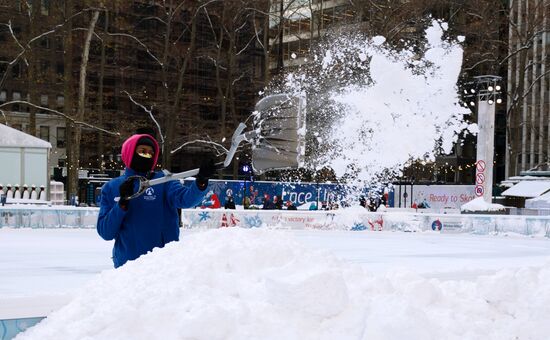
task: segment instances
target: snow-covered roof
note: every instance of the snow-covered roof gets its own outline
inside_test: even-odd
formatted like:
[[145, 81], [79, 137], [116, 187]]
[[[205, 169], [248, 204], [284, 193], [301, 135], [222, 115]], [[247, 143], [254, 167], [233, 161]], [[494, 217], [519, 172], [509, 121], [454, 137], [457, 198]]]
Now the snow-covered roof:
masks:
[[531, 180], [527, 181], [522, 181], [517, 184], [511, 188], [504, 191], [501, 195], [503, 196], [507, 196], [524, 197], [531, 198], [540, 196], [550, 190], [550, 181], [534, 181]]
[[7, 126], [3, 124], [0, 124], [0, 147], [22, 147], [45, 148], [52, 148], [51, 144], [41, 139], [28, 134]]
[[505, 187], [509, 188], [520, 182], [525, 181], [550, 181], [550, 177], [542, 176], [512, 176], [507, 179], [502, 181], [500, 184]]

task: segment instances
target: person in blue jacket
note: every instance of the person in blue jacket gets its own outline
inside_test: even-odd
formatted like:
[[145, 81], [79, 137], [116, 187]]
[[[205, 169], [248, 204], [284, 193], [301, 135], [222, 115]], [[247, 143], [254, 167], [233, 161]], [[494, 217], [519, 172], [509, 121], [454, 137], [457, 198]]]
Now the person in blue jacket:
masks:
[[124, 174], [107, 182], [101, 190], [100, 209], [97, 224], [97, 232], [105, 240], [115, 240], [112, 255], [115, 269], [129, 261], [134, 260], [157, 247], [161, 247], [170, 242], [179, 240], [179, 226], [178, 209], [194, 207], [201, 202], [208, 185], [208, 180], [214, 173], [216, 169], [213, 159], [209, 158], [201, 164], [200, 170], [195, 182], [189, 187], [183, 186], [178, 180], [170, 181], [150, 187], [140, 196], [131, 200], [124, 199], [136, 192], [139, 184], [137, 180], [127, 177], [135, 175], [145, 176], [149, 179], [163, 177], [164, 173], [154, 171], [159, 155], [159, 147], [157, 142], [150, 134], [136, 134], [127, 139], [122, 146], [122, 159], [126, 167]]

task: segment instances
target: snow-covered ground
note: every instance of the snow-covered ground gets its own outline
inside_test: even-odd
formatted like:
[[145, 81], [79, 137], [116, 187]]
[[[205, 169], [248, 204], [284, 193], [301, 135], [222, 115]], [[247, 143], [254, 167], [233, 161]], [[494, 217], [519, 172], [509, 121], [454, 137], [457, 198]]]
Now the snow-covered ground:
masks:
[[204, 231], [184, 231], [181, 240], [113, 271], [110, 257], [111, 243], [101, 240], [92, 229], [19, 229], [1, 228], [0, 233], [0, 318], [41, 315], [22, 315], [30, 310], [59, 309], [42, 322], [21, 335], [23, 339], [236, 339], [546, 339], [550, 333], [550, 239], [519, 236], [489, 236], [457, 234], [356, 231], [329, 231], [250, 229], [233, 228]]

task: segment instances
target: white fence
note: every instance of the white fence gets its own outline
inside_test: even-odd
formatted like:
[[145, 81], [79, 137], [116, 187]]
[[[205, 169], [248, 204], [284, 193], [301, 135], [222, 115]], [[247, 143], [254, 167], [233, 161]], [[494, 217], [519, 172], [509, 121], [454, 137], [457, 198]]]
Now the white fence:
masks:
[[[182, 211], [182, 221], [184, 228], [200, 228], [207, 229], [237, 226], [249, 228], [262, 227], [296, 229], [345, 230], [383, 230], [411, 232], [432, 230], [444, 233], [464, 233], [485, 234], [514, 233], [550, 237], [550, 217], [544, 216], [445, 214], [406, 212], [401, 211], [371, 212], [360, 210], [312, 211], [260, 210], [188, 209]], [[0, 227], [29, 228], [95, 228], [98, 212], [98, 208], [52, 207], [35, 207], [29, 208], [0, 207]]]

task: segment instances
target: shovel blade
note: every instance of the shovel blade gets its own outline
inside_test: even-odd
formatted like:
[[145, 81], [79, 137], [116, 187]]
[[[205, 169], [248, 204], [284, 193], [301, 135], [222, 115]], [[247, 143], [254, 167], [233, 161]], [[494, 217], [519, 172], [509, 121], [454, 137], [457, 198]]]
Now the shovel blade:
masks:
[[306, 129], [305, 104], [305, 98], [288, 94], [277, 94], [268, 96], [259, 101], [256, 106], [256, 113], [254, 119], [254, 131], [258, 134], [252, 146], [252, 165], [255, 172], [260, 173], [270, 170], [286, 169], [299, 167], [303, 165], [305, 154], [305, 133]]

